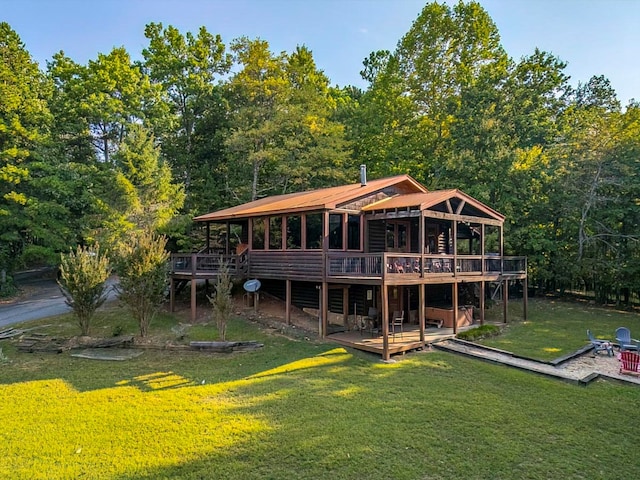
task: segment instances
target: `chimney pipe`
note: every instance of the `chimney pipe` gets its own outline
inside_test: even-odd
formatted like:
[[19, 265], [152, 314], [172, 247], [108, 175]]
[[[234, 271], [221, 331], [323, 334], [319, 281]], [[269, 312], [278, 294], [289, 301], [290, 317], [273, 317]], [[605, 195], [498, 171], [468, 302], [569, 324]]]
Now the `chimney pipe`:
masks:
[[366, 165], [362, 164], [361, 166], [360, 164], [360, 178], [361, 186], [366, 186], [367, 184], [367, 178], [366, 169]]

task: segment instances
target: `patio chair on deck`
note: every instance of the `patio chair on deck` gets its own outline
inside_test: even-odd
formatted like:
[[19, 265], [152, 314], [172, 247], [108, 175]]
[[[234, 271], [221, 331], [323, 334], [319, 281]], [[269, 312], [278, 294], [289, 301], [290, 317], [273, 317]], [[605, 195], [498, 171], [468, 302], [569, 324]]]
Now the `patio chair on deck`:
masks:
[[609, 356], [613, 356], [613, 347], [610, 341], [606, 340], [603, 340], [595, 338], [591, 331], [587, 328], [587, 336], [593, 347], [595, 354], [599, 354], [602, 351], [606, 351]]
[[404, 311], [402, 310], [400, 311], [394, 311], [391, 319], [390, 328], [392, 337], [395, 339], [395, 336], [397, 329], [400, 333], [401, 338], [403, 338], [403, 331]]
[[638, 351], [639, 340], [633, 339], [631, 337], [630, 330], [625, 327], [620, 327], [616, 329], [616, 340], [618, 344], [621, 351], [629, 350], [633, 350]]
[[640, 356], [638, 353], [626, 350], [620, 353], [620, 374], [627, 374], [640, 375]]
[[379, 315], [377, 307], [369, 307], [368, 313], [366, 317], [367, 324], [372, 337], [374, 330], [379, 331], [378, 319]]

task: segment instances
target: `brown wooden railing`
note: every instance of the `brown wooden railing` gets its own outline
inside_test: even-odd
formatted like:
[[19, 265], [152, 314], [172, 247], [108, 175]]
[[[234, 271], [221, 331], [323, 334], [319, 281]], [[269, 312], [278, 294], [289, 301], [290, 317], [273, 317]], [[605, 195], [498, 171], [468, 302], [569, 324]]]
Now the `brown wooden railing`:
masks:
[[327, 258], [327, 276], [332, 277], [380, 277], [390, 275], [411, 275], [418, 276], [436, 274], [444, 276], [478, 275], [487, 273], [506, 274], [521, 274], [526, 273], [526, 257], [475, 256], [467, 255], [427, 255], [421, 256], [416, 254], [396, 253], [363, 254], [353, 253], [330, 253]]
[[250, 252], [249, 269], [248, 268], [249, 275], [253, 278], [262, 278], [281, 279], [286, 278], [313, 281], [322, 281], [323, 277], [323, 255], [321, 250], [287, 250], [285, 251], [254, 251]]
[[237, 255], [208, 254], [196, 253], [188, 254], [171, 254], [169, 265], [171, 274], [186, 275], [199, 275], [213, 274], [219, 271], [222, 264], [226, 263], [228, 267], [230, 275], [241, 275], [247, 272], [247, 254]]
[[[368, 278], [380, 278], [388, 276], [413, 276], [418, 277], [430, 275], [453, 276], [492, 274], [525, 274], [527, 270], [527, 257], [488, 255], [423, 255], [404, 253], [360, 253], [332, 252], [327, 255], [324, 267], [327, 277]], [[205, 254], [201, 253], [185, 254], [172, 254], [170, 260], [170, 272], [176, 275], [212, 275], [219, 271], [221, 263], [226, 263], [229, 268], [229, 273], [234, 276], [249, 276], [257, 278], [290, 278], [313, 281], [322, 280], [323, 270], [322, 251], [270, 252], [255, 251], [238, 255]]]

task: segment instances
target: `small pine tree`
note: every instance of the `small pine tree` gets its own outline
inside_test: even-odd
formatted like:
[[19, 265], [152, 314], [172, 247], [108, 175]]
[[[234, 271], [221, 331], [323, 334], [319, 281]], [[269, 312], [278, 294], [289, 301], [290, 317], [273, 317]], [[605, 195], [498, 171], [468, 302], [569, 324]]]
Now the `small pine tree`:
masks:
[[77, 249], [61, 256], [60, 275], [58, 282], [67, 304], [71, 307], [80, 327], [82, 335], [88, 335], [91, 320], [96, 310], [107, 300], [107, 289], [106, 282], [111, 272], [108, 258], [100, 252], [98, 245], [86, 248], [78, 245]]
[[169, 255], [165, 249], [167, 239], [163, 236], [157, 236], [149, 231], [133, 234], [119, 246], [116, 268], [120, 281], [118, 288], [121, 300], [126, 304], [134, 318], [138, 323], [141, 338], [148, 334], [150, 324], [165, 298], [168, 276], [168, 262]]
[[214, 295], [208, 297], [213, 309], [212, 314], [216, 324], [221, 342], [226, 340], [226, 329], [228, 320], [232, 312], [233, 304], [231, 295], [233, 286], [231, 277], [229, 273], [229, 268], [227, 263], [220, 259], [219, 271], [216, 279]]

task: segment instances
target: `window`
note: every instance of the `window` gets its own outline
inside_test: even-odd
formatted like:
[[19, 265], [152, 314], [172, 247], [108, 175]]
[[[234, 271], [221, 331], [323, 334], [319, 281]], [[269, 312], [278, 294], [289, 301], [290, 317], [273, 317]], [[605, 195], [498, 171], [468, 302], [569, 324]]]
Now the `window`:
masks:
[[391, 249], [395, 248], [395, 226], [394, 224], [388, 223], [386, 226], [386, 245], [387, 249]]
[[252, 249], [257, 250], [264, 250], [265, 246], [265, 218], [254, 218], [252, 222]]
[[406, 251], [408, 244], [408, 226], [405, 224], [397, 224], [397, 248], [402, 251]]
[[269, 220], [269, 250], [282, 250], [282, 217], [271, 217]]
[[390, 222], [386, 224], [386, 246], [389, 251], [408, 251], [409, 230], [409, 226], [408, 222]]
[[323, 215], [320, 213], [317, 214], [310, 214], [306, 215], [306, 242], [305, 249], [322, 249], [322, 233]]
[[343, 250], [343, 214], [329, 214], [329, 249]]
[[348, 215], [347, 240], [347, 248], [350, 250], [361, 250], [361, 217], [358, 215]]
[[302, 224], [300, 216], [289, 216], [286, 220], [287, 237], [286, 242], [286, 249], [301, 249], [302, 243], [302, 230], [301, 226]]

